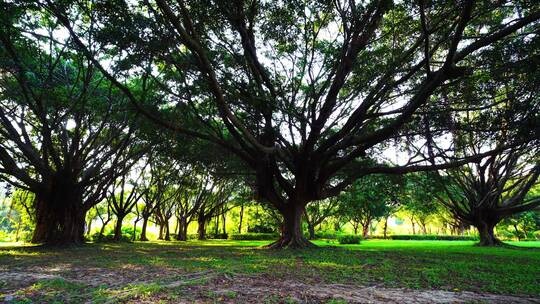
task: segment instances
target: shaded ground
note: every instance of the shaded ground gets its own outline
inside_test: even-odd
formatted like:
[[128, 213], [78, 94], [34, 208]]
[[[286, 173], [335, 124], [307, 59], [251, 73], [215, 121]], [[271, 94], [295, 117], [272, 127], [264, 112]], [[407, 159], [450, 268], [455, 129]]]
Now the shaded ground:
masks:
[[[209, 242], [110, 244], [97, 244], [59, 250], [33, 247], [0, 248], [0, 301], [16, 303], [49, 302], [86, 303], [152, 303], [156, 302], [185, 303], [197, 302], [204, 303], [365, 303], [540, 303], [540, 253], [539, 249], [478, 248], [467, 242], [369, 241], [358, 246], [330, 247], [301, 251], [272, 251], [255, 248], [262, 242], [207, 241]], [[333, 245], [322, 242], [318, 245]]]

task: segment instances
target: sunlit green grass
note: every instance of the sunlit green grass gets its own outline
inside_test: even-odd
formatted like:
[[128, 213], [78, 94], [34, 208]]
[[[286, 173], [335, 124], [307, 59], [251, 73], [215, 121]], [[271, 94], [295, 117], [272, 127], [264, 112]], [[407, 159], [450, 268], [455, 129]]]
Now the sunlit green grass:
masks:
[[[340, 245], [331, 241], [314, 241], [320, 248], [301, 250], [270, 250], [261, 248], [269, 241], [239, 241], [212, 240], [208, 241], [171, 242], [150, 242], [90, 244], [84, 246], [60, 249], [35, 247], [8, 246], [0, 249], [0, 266], [24, 271], [33, 266], [49, 266], [62, 265], [66, 278], [73, 266], [103, 269], [110, 272], [124, 266], [130, 266], [148, 269], [178, 270], [182, 273], [188, 273], [211, 270], [218, 273], [237, 275], [260, 275], [271, 280], [291, 279], [309, 283], [336, 283], [356, 285], [372, 285], [421, 289], [463, 290], [540, 296], [540, 242], [512, 242], [510, 247], [492, 248], [476, 247], [473, 241], [398, 241], [376, 240], [364, 241], [358, 245]], [[96, 290], [85, 290], [86, 294], [93, 293], [100, 295], [107, 293], [106, 286]], [[58, 282], [48, 285], [41, 282], [41, 288], [57, 288]], [[79, 285], [68, 285], [70, 293]], [[158, 292], [159, 288], [154, 286], [153, 292]]]

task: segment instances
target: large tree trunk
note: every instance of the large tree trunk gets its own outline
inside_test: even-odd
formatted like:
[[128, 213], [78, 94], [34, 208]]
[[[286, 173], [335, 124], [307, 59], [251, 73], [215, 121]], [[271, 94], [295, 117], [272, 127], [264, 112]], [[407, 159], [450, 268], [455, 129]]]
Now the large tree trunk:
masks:
[[46, 195], [36, 194], [36, 224], [31, 242], [34, 243], [41, 243], [50, 245], [63, 244], [80, 244], [84, 242], [84, 231], [86, 210], [82, 208], [82, 198], [77, 194], [77, 190], [73, 191], [68, 191], [74, 187], [72, 185], [71, 188], [59, 187], [58, 191], [54, 191]]
[[187, 241], [187, 229], [188, 224], [185, 218], [179, 218], [178, 221], [178, 233], [176, 239], [176, 240], [181, 241]]
[[142, 230], [141, 229], [140, 241], [148, 241], [146, 234], [147, 230], [147, 226], [149, 218], [150, 217], [143, 217]]
[[280, 239], [267, 246], [269, 248], [273, 248], [277, 249], [282, 248], [301, 248], [312, 247], [316, 246], [305, 238], [302, 231], [302, 216], [303, 218], [305, 204], [293, 201], [289, 201], [285, 209], [279, 210], [283, 217], [283, 224]]
[[478, 230], [480, 238], [479, 246], [498, 246], [504, 244], [498, 239], [497, 239], [494, 233], [494, 227], [496, 226], [496, 222], [490, 221], [482, 220], [475, 224], [475, 225]]
[[117, 216], [117, 220], [115, 225], [113, 241], [120, 241], [122, 237], [122, 225], [125, 215], [121, 214], [118, 214]]

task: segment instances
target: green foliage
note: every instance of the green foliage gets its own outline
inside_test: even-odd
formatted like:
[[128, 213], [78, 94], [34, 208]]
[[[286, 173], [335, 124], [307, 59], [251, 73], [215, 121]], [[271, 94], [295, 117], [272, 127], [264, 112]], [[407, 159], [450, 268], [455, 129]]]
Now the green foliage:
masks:
[[275, 233], [244, 233], [242, 234], [230, 234], [229, 236], [229, 240], [270, 240], [275, 239], [279, 237], [279, 234]]
[[376, 221], [392, 212], [397, 203], [397, 197], [401, 188], [401, 178], [396, 176], [376, 175], [371, 175], [360, 179], [354, 182], [348, 190], [340, 195], [340, 210], [337, 212], [352, 222], [355, 229], [360, 225], [368, 227], [372, 221]]
[[453, 235], [424, 235], [419, 234], [415, 235], [390, 235], [389, 238], [393, 240], [438, 240], [459, 241], [477, 241], [479, 237], [475, 236], [471, 236]]
[[[106, 230], [104, 234], [100, 236], [98, 232], [92, 234], [89, 238], [91, 241], [96, 242], [109, 242], [113, 241], [114, 236], [114, 232], [111, 230]], [[133, 227], [129, 226], [131, 227], [122, 227], [122, 235], [120, 241], [123, 242], [131, 242], [133, 239]], [[141, 228], [137, 226], [136, 233], [138, 237], [141, 233]]]
[[341, 235], [337, 237], [339, 244], [359, 244], [361, 240], [361, 237], [357, 235]]

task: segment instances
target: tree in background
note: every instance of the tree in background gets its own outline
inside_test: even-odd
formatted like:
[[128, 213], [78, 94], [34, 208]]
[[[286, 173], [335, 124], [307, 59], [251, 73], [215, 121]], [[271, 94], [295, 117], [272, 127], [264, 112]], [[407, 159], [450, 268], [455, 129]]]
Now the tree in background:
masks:
[[206, 201], [210, 199], [211, 193], [210, 184], [211, 186], [211, 179], [210, 175], [206, 174], [199, 169], [194, 169], [187, 173], [184, 182], [184, 188], [177, 203], [175, 211], [175, 215], [177, 219], [177, 225], [178, 229], [177, 234], [177, 240], [186, 241], [187, 239], [187, 230], [190, 223], [198, 216], [197, 214]]
[[309, 204], [306, 208], [305, 215], [306, 222], [308, 227], [309, 238], [310, 240], [315, 239], [315, 228], [328, 218], [334, 215], [337, 211], [338, 203], [339, 203], [337, 198], [331, 198], [321, 202], [314, 202], [313, 204]]
[[426, 173], [418, 173], [416, 174], [409, 174], [406, 178], [405, 187], [402, 199], [402, 209], [409, 215], [414, 235], [415, 233], [415, 221], [419, 224], [423, 234], [428, 234], [427, 227], [428, 221], [438, 212], [438, 202], [434, 195], [438, 191], [445, 191], [442, 189], [437, 189], [438, 184], [436, 181], [436, 177], [434, 174]]
[[540, 229], [540, 215], [538, 211], [529, 211], [515, 214], [502, 220], [497, 227], [497, 231], [500, 228], [505, 229], [511, 233], [515, 237], [519, 240], [523, 239], [534, 238], [533, 232]]
[[141, 168], [137, 168], [138, 174], [134, 179], [129, 177], [127, 173], [115, 180], [109, 189], [108, 202], [114, 215], [116, 216], [116, 224], [115, 224], [113, 240], [120, 241], [122, 237], [122, 226], [124, 218], [129, 214], [130, 214], [140, 199], [145, 193], [138, 187], [144, 175], [146, 164]]
[[401, 187], [400, 178], [396, 176], [376, 175], [372, 175], [358, 180], [345, 192], [339, 198], [341, 202], [339, 212], [345, 215], [353, 226], [354, 234], [356, 234], [360, 225], [362, 228], [362, 234], [363, 238], [367, 239], [369, 234], [369, 230], [371, 223], [384, 217], [389, 211], [392, 205], [396, 202], [396, 198], [395, 194], [399, 192], [399, 188]]
[[198, 228], [197, 232], [199, 241], [206, 239], [206, 226], [210, 220], [214, 217], [221, 215], [223, 206], [230, 202], [232, 191], [235, 186], [234, 184], [226, 180], [212, 178], [209, 188], [204, 190], [208, 192], [207, 194], [199, 207], [197, 211], [197, 218]]

